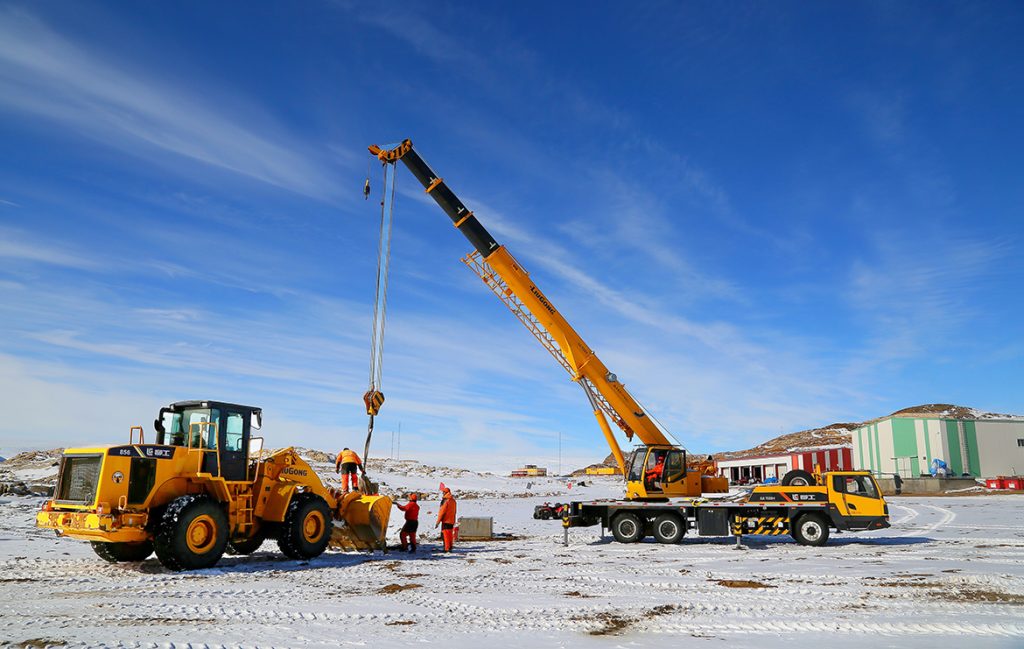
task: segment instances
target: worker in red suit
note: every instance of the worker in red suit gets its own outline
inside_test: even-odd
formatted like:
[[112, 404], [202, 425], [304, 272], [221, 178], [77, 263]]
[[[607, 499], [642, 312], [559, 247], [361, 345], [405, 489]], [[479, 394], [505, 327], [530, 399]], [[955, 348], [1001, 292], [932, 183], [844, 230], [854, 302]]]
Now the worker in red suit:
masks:
[[401, 546], [402, 550], [411, 553], [416, 553], [417, 541], [418, 518], [420, 508], [417, 501], [418, 497], [416, 493], [411, 493], [408, 498], [409, 502], [404, 505], [394, 503], [404, 514], [405, 522], [400, 533]]
[[351, 480], [351, 488], [354, 492], [359, 490], [359, 486], [357, 478], [357, 470], [363, 470], [361, 460], [355, 452], [346, 447], [337, 455], [336, 462], [336, 472], [341, 474], [342, 478], [343, 493], [349, 493], [349, 481]]
[[454, 541], [454, 529], [456, 518], [456, 502], [449, 488], [445, 487], [442, 492], [442, 500], [435, 528], [440, 526], [444, 545], [444, 552], [451, 552]]

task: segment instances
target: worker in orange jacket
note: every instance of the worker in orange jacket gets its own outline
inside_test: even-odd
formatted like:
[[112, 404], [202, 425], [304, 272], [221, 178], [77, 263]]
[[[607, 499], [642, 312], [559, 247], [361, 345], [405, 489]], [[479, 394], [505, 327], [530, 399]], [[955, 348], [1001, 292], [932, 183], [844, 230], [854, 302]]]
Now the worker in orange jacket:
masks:
[[402, 550], [411, 553], [415, 553], [417, 546], [418, 517], [420, 508], [417, 501], [418, 497], [416, 493], [409, 494], [409, 502], [405, 505], [394, 503], [400, 510], [404, 512], [405, 522], [400, 532], [401, 546]]
[[645, 473], [645, 478], [648, 486], [653, 486], [654, 483], [662, 481], [664, 470], [665, 457], [663, 453], [656, 455], [656, 463]]
[[444, 552], [450, 552], [452, 548], [454, 540], [454, 529], [456, 518], [456, 502], [449, 488], [445, 487], [442, 492], [442, 500], [435, 528], [441, 525], [441, 530], [444, 546]]
[[357, 470], [363, 470], [365, 475], [365, 469], [363, 469], [361, 460], [355, 452], [346, 447], [337, 455], [336, 462], [336, 473], [340, 473], [342, 477], [343, 492], [348, 494], [350, 479], [352, 491], [357, 491], [359, 487], [357, 479]]

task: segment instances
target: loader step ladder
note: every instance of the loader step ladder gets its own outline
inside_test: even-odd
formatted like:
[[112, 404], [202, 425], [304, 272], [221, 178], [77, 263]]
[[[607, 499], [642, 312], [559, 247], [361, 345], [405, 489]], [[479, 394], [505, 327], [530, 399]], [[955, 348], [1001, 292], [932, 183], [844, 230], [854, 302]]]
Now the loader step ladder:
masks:
[[236, 492], [234, 499], [236, 506], [236, 515], [237, 523], [241, 531], [247, 532], [251, 530], [254, 524], [253, 495], [252, 491], [246, 487], [244, 487]]

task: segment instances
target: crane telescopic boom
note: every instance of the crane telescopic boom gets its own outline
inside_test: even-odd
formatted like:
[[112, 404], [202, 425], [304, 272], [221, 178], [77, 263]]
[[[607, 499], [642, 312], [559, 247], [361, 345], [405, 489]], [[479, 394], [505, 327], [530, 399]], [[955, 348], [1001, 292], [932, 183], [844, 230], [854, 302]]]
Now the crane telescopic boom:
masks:
[[[474, 215], [414, 149], [409, 139], [392, 148], [369, 146], [369, 152], [383, 162], [393, 164], [401, 160], [474, 248], [463, 260], [513, 312], [583, 389], [615, 458], [627, 479], [627, 496], [643, 498], [673, 495], [699, 496], [702, 488], [706, 491], [724, 490], [724, 485], [709, 482], [706, 473], [711, 465], [707, 461], [687, 468], [685, 451], [673, 442], [600, 359], [530, 278], [529, 274], [503, 245], [499, 244]], [[636, 436], [645, 446], [626, 459], [608, 423], [609, 418], [631, 440]], [[659, 481], [652, 487], [642, 475], [657, 459], [661, 458], [667, 479]]]

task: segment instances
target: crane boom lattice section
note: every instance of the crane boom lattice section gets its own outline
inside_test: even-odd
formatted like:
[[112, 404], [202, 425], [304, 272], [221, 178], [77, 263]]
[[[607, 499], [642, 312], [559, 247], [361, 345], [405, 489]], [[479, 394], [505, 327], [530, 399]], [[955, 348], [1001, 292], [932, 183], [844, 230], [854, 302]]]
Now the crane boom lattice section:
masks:
[[518, 297], [501, 277], [481, 256], [479, 252], [474, 251], [465, 256], [462, 260], [487, 286], [541, 344], [584, 390], [592, 404], [619, 427], [626, 435], [628, 439], [632, 439], [634, 432], [622, 419], [608, 401], [595, 387], [588, 378], [583, 377], [561, 350], [556, 340]]

